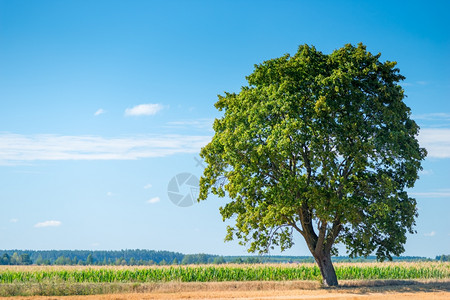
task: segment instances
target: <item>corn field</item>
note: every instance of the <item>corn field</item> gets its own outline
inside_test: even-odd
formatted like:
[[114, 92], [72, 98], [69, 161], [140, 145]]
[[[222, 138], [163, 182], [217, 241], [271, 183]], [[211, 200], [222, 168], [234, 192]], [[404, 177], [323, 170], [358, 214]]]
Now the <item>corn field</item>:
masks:
[[[17, 268], [11, 267], [0, 268], [0, 284], [21, 283], [60, 282], [89, 283], [134, 282], [138, 283], [151, 282], [168, 282], [172, 281], [187, 282], [251, 281], [275, 281], [298, 280], [319, 280], [321, 276], [318, 267], [312, 264], [284, 265], [269, 265], [229, 265], [213, 266], [209, 265], [191, 266], [145, 267], [123, 267], [119, 268], [109, 267], [49, 267], [45, 268], [33, 266]], [[342, 280], [375, 279], [443, 279], [450, 278], [450, 263], [427, 262], [427, 263], [338, 263], [334, 265], [338, 279]]]

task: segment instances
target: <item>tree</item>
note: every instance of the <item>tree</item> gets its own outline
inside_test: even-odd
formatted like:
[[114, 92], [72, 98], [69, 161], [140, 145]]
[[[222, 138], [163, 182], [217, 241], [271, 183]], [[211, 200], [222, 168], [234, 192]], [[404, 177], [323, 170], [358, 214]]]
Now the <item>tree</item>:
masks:
[[185, 255], [182, 260], [181, 264], [185, 264], [183, 265], [189, 264], [193, 264], [193, 259], [192, 255]]
[[67, 259], [66, 257], [62, 255], [63, 256], [60, 256], [55, 260], [54, 265], [66, 265], [67, 263]]
[[162, 259], [159, 263], [159, 265], [167, 265], [167, 263], [165, 259]]
[[20, 256], [20, 263], [23, 265], [31, 265], [32, 263], [32, 261], [29, 254], [27, 253], [22, 253]]
[[246, 263], [250, 264], [254, 264], [261, 263], [261, 260], [259, 258], [253, 257], [247, 257], [246, 262]]
[[35, 263], [37, 264], [35, 265], [43, 265], [44, 263], [44, 261], [42, 255], [39, 255], [37, 258]]
[[222, 257], [224, 256], [217, 256], [219, 257], [214, 257], [213, 264], [225, 264], [226, 262], [224, 258]]
[[237, 258], [231, 263], [240, 264], [244, 263], [243, 259], [240, 257]]
[[0, 261], [0, 265], [7, 265], [11, 264], [11, 260], [9, 255], [6, 253], [4, 253], [1, 258]]
[[134, 257], [132, 257], [129, 261], [129, 265], [136, 265], [136, 261]]
[[92, 255], [91, 253], [87, 256], [86, 261], [86, 265], [92, 265], [94, 264], [94, 260]]
[[14, 252], [10, 259], [10, 264], [13, 265], [20, 265], [20, 257], [17, 252]]
[[373, 55], [361, 44], [354, 46], [349, 44], [327, 55], [307, 45], [300, 46], [294, 56], [286, 55], [257, 64], [253, 73], [247, 77], [248, 85], [243, 87], [239, 93], [226, 93], [218, 96], [216, 107], [224, 115], [213, 123], [215, 134], [210, 143], [201, 150], [201, 156], [207, 164], [200, 182], [199, 200], [207, 199], [209, 193], [232, 199], [220, 211], [224, 219], [235, 218], [235, 224], [228, 226], [226, 240], [239, 239], [241, 244], [249, 245], [249, 252], [265, 253], [277, 246], [284, 250], [292, 246], [294, 231], [301, 234], [320, 269], [325, 286], [339, 285], [330, 256], [336, 253], [335, 243], [345, 244], [350, 256], [366, 256], [375, 251], [379, 260], [389, 259], [403, 252], [407, 232], [413, 233], [417, 212], [415, 199], [409, 197], [405, 189], [413, 187], [426, 152], [418, 143], [416, 138], [419, 128], [411, 118], [410, 108], [403, 103], [404, 92], [398, 82], [404, 79], [394, 62], [379, 60], [381, 54]]
[[439, 256], [436, 256], [436, 260], [443, 262], [450, 261], [450, 255], [443, 255]]

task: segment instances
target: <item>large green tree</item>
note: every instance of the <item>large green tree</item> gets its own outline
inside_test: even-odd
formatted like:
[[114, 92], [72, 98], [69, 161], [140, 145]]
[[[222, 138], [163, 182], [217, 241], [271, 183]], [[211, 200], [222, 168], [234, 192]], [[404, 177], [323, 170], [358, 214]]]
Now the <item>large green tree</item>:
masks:
[[226, 93], [214, 104], [224, 115], [214, 121], [215, 134], [211, 142], [202, 149], [201, 154], [207, 164], [200, 182], [200, 199], [207, 199], [209, 192], [232, 200], [220, 209], [223, 219], [235, 219], [235, 224], [228, 227], [227, 241], [237, 237], [241, 244], [249, 245], [249, 252], [266, 252], [278, 245], [283, 250], [293, 246], [293, 233], [301, 234], [320, 269], [325, 285], [334, 286], [338, 284], [331, 257], [336, 250], [334, 245], [339, 242], [345, 244], [351, 256], [365, 256], [374, 252], [380, 261], [403, 252], [407, 232], [413, 233], [417, 212], [415, 199], [409, 197], [405, 189], [413, 187], [426, 152], [418, 143], [416, 138], [419, 128], [410, 117], [410, 108], [403, 103], [404, 91], [398, 83], [405, 78], [400, 74], [395, 62], [380, 62], [380, 54], [373, 55], [361, 44], [354, 46], [349, 44], [327, 55], [307, 45], [300, 46], [294, 56], [287, 55], [255, 65], [255, 71], [247, 77], [248, 83], [239, 93]]

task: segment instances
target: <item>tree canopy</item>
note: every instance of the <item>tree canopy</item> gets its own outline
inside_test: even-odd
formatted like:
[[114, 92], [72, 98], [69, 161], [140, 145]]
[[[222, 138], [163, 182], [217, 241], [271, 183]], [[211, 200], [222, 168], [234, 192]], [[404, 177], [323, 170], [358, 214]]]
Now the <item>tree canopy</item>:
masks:
[[227, 241], [237, 237], [242, 244], [249, 245], [249, 252], [267, 252], [276, 245], [285, 250], [293, 245], [293, 232], [300, 232], [319, 266], [326, 285], [338, 285], [331, 259], [337, 241], [345, 244], [351, 256], [366, 256], [374, 252], [380, 261], [403, 252], [407, 232], [413, 233], [417, 212], [415, 199], [409, 197], [406, 190], [414, 185], [426, 153], [416, 139], [419, 127], [411, 118], [410, 108], [404, 103], [404, 91], [398, 83], [404, 79], [393, 61], [380, 62], [380, 54], [372, 55], [362, 43], [355, 46], [348, 44], [327, 55], [308, 45], [299, 46], [297, 53], [269, 60], [255, 66], [254, 72], [247, 77], [248, 85], [241, 88], [240, 92], [220, 95], [215, 107], [223, 113], [223, 117], [216, 119], [213, 126], [215, 134], [210, 143], [202, 149], [201, 154], [207, 164], [200, 182], [200, 199], [207, 199], [209, 192], [232, 200], [220, 209], [223, 219], [235, 219], [235, 224], [228, 227]]

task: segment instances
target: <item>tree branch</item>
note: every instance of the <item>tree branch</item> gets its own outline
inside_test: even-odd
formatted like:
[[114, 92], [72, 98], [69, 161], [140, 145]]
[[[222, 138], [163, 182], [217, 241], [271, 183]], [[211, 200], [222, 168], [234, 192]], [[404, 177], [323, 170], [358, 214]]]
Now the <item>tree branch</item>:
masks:
[[304, 202], [301, 209], [299, 210], [299, 214], [300, 220], [304, 234], [303, 235], [312, 254], [313, 253], [314, 253], [316, 246], [318, 237], [317, 236], [312, 225], [311, 214], [308, 207], [306, 203]]
[[326, 240], [325, 249], [324, 249], [327, 254], [331, 249], [334, 242], [342, 228], [341, 221], [340, 223], [340, 219], [337, 215], [335, 219], [333, 222], [333, 224], [331, 230], [330, 230]]
[[302, 234], [303, 237], [304, 235], [304, 231], [299, 228], [296, 223], [293, 219], [289, 219], [288, 217], [284, 216], [286, 218], [287, 224], [291, 226], [301, 234]]
[[324, 250], [324, 242], [326, 234], [327, 224], [327, 222], [325, 221], [320, 220], [319, 223], [319, 235], [316, 243], [315, 252], [317, 255]]

